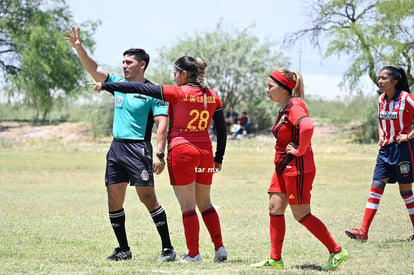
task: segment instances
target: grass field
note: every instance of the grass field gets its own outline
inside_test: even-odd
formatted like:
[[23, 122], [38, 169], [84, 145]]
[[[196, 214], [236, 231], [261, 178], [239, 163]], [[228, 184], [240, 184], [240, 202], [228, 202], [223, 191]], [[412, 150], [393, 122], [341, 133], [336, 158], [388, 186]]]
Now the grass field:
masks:
[[[166, 274], [275, 274], [273, 270], [251, 269], [249, 264], [268, 258], [270, 247], [268, 229], [269, 218], [267, 213], [268, 197], [266, 193], [273, 169], [273, 139], [259, 138], [229, 141], [223, 169], [214, 179], [212, 198], [221, 218], [224, 241], [229, 253], [229, 261], [222, 264], [213, 264], [214, 251], [206, 229], [201, 220], [200, 247], [203, 262], [198, 264], [159, 263], [155, 260], [161, 249], [160, 240], [150, 217], [143, 205], [139, 202], [133, 188], [129, 188], [125, 204], [128, 236], [134, 259], [126, 262], [110, 262], [105, 259], [117, 245], [107, 215], [106, 193], [103, 182], [105, 161], [105, 156], [109, 143], [61, 143], [57, 140], [10, 145], [14, 142], [2, 140], [0, 148], [0, 274]], [[388, 186], [382, 199], [380, 209], [372, 225], [368, 242], [364, 244], [348, 239], [344, 233], [345, 229], [360, 225], [368, 194], [377, 150], [377, 145], [357, 145], [345, 143], [341, 136], [320, 137], [316, 134], [313, 143], [317, 168], [317, 174], [312, 194], [312, 212], [325, 223], [338, 243], [350, 251], [350, 258], [334, 274], [414, 274], [414, 244], [402, 241], [413, 233], [406, 209], [395, 184]], [[325, 264], [329, 256], [326, 248], [301, 225], [295, 221], [289, 209], [286, 214], [287, 230], [283, 254], [286, 269], [278, 274], [319, 274], [321, 266]], [[177, 201], [169, 184], [167, 172], [156, 177], [156, 188], [159, 200], [167, 211], [172, 241], [179, 255], [186, 252], [181, 216]]]

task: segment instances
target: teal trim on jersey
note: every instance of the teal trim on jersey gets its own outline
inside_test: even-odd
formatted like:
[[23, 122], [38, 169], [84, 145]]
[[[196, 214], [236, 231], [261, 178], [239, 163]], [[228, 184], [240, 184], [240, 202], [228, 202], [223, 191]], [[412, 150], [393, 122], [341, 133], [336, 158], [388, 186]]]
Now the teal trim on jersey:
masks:
[[[137, 140], [145, 140], [150, 141], [152, 128], [154, 123], [154, 117], [160, 115], [168, 116], [168, 103], [148, 96], [137, 94], [126, 94], [115, 91], [114, 94], [114, 109], [113, 132], [113, 137], [118, 139]], [[105, 82], [126, 82], [125, 78], [109, 74], [108, 78]]]

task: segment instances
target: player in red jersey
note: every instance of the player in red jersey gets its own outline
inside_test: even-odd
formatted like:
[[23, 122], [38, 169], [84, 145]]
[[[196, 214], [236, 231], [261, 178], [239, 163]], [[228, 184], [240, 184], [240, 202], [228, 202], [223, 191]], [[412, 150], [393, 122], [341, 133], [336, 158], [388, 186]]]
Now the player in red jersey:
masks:
[[[215, 247], [215, 262], [222, 262], [227, 260], [227, 252], [223, 245], [219, 217], [211, 202], [210, 195], [213, 173], [221, 170], [223, 157], [225, 150], [227, 136], [222, 104], [216, 93], [203, 85], [206, 63], [200, 58], [195, 58], [188, 56], [183, 56], [177, 60], [174, 66], [174, 80], [178, 86], [145, 84], [136, 82], [93, 83], [95, 91], [107, 90], [128, 93], [140, 93], [164, 100], [169, 102], [168, 158], [167, 158], [170, 181], [181, 207], [185, 235], [188, 249], [188, 253], [181, 257], [180, 262], [184, 263], [201, 261], [202, 259], [199, 253], [199, 220], [195, 209], [196, 205], [200, 211]], [[214, 158], [208, 130], [212, 118], [217, 128], [217, 146]]]
[[[378, 85], [382, 93], [379, 98], [378, 102], [379, 106], [378, 119], [379, 143], [380, 147], [373, 176], [373, 180], [361, 227], [358, 229], [351, 229], [344, 231], [350, 238], [359, 240], [364, 242], [368, 240], [368, 234], [369, 228], [379, 207], [379, 204], [385, 189], [386, 184], [398, 182], [400, 194], [407, 208], [411, 222], [414, 229], [414, 197], [412, 189], [413, 175], [413, 153], [414, 141], [413, 143], [414, 131], [412, 130], [414, 111], [414, 98], [410, 93], [407, 77], [403, 69], [390, 66], [386, 66], [379, 73]], [[406, 240], [410, 242], [414, 241], [414, 233]]]
[[294, 217], [297, 221], [303, 225], [326, 246], [330, 254], [327, 265], [323, 266], [322, 270], [332, 270], [337, 268], [341, 263], [349, 258], [348, 252], [337, 244], [324, 224], [316, 217], [312, 215], [310, 206], [312, 186], [316, 171], [311, 144], [311, 140], [313, 132], [313, 125], [308, 113], [306, 106], [302, 100], [304, 99], [303, 82], [301, 74], [297, 71], [292, 72], [286, 69], [278, 69], [271, 74], [268, 80], [268, 87], [266, 91], [271, 101], [278, 102], [282, 106], [273, 128], [273, 133], [276, 138], [275, 169], [268, 192], [269, 196], [270, 233], [271, 244], [270, 259], [251, 265], [258, 268], [267, 267], [278, 269], [284, 269], [284, 264], [282, 258], [282, 248], [285, 235], [285, 218], [284, 214], [287, 206], [289, 204]]

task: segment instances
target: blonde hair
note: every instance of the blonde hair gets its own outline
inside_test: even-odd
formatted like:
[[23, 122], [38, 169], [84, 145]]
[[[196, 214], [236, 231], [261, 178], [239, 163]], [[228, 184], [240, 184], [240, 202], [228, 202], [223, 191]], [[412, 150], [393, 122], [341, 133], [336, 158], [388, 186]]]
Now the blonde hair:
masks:
[[202, 87], [205, 87], [204, 80], [205, 74], [205, 70], [207, 66], [207, 63], [200, 57], [196, 57], [194, 58], [196, 65], [197, 63], [197, 75], [199, 82]]
[[304, 90], [303, 78], [300, 72], [298, 71], [291, 71], [285, 68], [280, 68], [282, 69], [277, 70], [283, 75], [296, 83], [294, 89], [292, 89], [292, 95], [300, 98], [303, 100], [305, 99]]

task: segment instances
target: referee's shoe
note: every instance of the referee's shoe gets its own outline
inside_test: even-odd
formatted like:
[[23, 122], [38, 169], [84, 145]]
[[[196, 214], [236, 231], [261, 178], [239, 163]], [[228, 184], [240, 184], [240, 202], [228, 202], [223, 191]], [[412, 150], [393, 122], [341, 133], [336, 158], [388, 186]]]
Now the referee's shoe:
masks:
[[164, 248], [161, 253], [159, 257], [158, 256], [158, 261], [161, 262], [165, 262], [174, 261], [176, 257], [176, 253], [173, 247], [171, 248]]
[[118, 247], [114, 250], [113, 254], [107, 257], [108, 260], [115, 261], [130, 260], [132, 257], [132, 253], [130, 249], [126, 250], [124, 250], [119, 247]]

